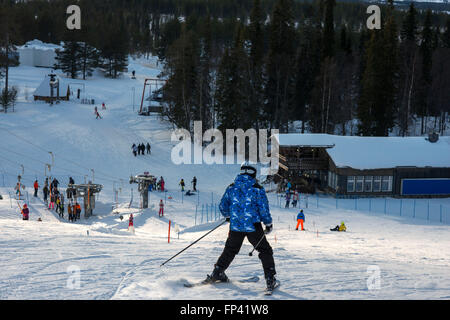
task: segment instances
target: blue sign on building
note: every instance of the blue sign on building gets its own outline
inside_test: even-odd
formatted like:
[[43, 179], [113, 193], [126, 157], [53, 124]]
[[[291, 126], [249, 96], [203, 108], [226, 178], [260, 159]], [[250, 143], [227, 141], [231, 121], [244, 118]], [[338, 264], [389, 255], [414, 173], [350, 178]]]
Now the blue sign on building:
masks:
[[402, 179], [401, 188], [401, 194], [404, 195], [450, 195], [450, 178], [437, 178], [435, 179]]

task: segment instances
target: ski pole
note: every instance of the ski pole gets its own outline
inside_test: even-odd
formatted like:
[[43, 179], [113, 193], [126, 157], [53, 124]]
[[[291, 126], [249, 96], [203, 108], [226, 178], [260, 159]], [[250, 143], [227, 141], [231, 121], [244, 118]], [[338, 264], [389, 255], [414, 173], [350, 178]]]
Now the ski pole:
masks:
[[249, 254], [249, 256], [252, 256], [253, 252], [258, 246], [263, 239], [265, 238], [265, 234], [263, 234], [263, 235], [256, 245], [253, 249]]
[[224, 221], [204, 235], [198, 239], [182, 250], [170, 258], [160, 265], [160, 267], [164, 265], [171, 260], [183, 252], [196, 243], [221, 226], [226, 222], [228, 221], [226, 220], [224, 220]]

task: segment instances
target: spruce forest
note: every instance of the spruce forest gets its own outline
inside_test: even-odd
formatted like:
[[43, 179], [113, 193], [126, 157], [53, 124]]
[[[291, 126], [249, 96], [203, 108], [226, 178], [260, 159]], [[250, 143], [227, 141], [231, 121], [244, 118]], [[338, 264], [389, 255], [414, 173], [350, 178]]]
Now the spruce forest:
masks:
[[[126, 70], [128, 56], [157, 56], [164, 67], [161, 76], [168, 80], [163, 92], [163, 101], [167, 107], [164, 115], [177, 127], [192, 129], [194, 121], [202, 121], [204, 131], [210, 128], [229, 129], [278, 129], [282, 132], [305, 132], [373, 136], [404, 135], [425, 135], [431, 130], [444, 133], [448, 126], [450, 107], [450, 15], [420, 8], [413, 5], [398, 7], [392, 2], [381, 4], [381, 28], [370, 30], [366, 27], [368, 3], [360, 2], [273, 0], [83, 0], [77, 1], [82, 13], [82, 29], [73, 31], [66, 28], [66, 8], [74, 1], [0, 1], [0, 54], [8, 46], [17, 46], [34, 39], [50, 43], [64, 42], [64, 51], [58, 54], [58, 68], [72, 78], [87, 79], [95, 68], [101, 68], [107, 77], [117, 78]], [[0, 77], [5, 78], [5, 59], [0, 60]]]

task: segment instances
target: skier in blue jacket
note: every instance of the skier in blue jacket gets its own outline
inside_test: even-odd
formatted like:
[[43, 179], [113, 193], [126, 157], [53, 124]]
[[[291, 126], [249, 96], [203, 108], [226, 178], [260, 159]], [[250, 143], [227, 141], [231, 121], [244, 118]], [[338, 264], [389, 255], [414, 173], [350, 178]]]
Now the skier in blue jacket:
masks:
[[299, 214], [297, 216], [297, 223], [296, 230], [298, 230], [300, 223], [301, 225], [301, 230], [304, 231], [304, 229], [303, 224], [305, 220], [305, 216], [303, 212], [303, 210], [300, 210]]
[[[241, 172], [236, 178], [234, 182], [226, 190], [221, 200], [219, 207], [222, 214], [230, 223], [230, 231], [223, 252], [215, 264], [212, 274], [208, 276], [206, 281], [215, 282], [227, 282], [228, 278], [224, 273], [240, 250], [245, 236], [259, 253], [259, 257], [262, 263], [268, 289], [273, 289], [276, 281], [275, 276], [276, 272], [273, 256], [273, 251], [265, 236], [268, 233], [272, 230], [272, 218], [270, 214], [269, 205], [267, 197], [264, 188], [257, 183], [256, 178], [256, 168], [246, 162], [241, 167]], [[266, 230], [264, 231], [261, 223], [264, 223]]]

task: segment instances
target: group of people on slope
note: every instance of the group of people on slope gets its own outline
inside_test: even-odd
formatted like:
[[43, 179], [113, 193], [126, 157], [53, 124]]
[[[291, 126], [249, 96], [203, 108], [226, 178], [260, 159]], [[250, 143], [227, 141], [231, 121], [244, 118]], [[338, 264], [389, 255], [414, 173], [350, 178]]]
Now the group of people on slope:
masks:
[[[49, 179], [45, 178], [44, 186], [42, 190], [43, 194], [43, 199], [45, 204], [48, 208], [48, 210], [54, 210], [58, 214], [60, 218], [64, 218], [65, 206], [65, 198], [62, 192], [60, 192], [58, 188], [60, 183], [56, 178], [52, 179], [51, 183], [49, 185]], [[66, 191], [67, 199], [70, 201], [68, 207], [68, 217], [69, 221], [75, 221], [80, 218], [81, 211], [81, 207], [77, 200], [72, 199], [77, 195], [73, 194], [73, 189], [69, 187], [76, 184], [74, 180], [71, 176], [69, 179], [69, 186]], [[38, 191], [40, 187], [38, 180], [35, 180], [33, 185], [34, 189], [34, 197], [38, 197]], [[29, 208], [24, 204], [24, 210], [26, 207], [29, 215]]]
[[285, 197], [286, 201], [285, 208], [289, 208], [291, 201], [291, 197], [292, 199], [292, 207], [295, 208], [297, 207], [297, 204], [300, 198], [299, 192], [296, 190], [290, 191], [292, 190], [288, 189], [287, 188]]
[[[197, 191], [196, 187], [197, 183], [197, 178], [194, 176], [191, 182], [191, 183], [193, 187], [193, 191]], [[184, 192], [185, 190], [185, 182], [183, 178], [182, 178], [179, 183], [179, 186], [181, 186], [181, 191]], [[187, 191], [190, 193], [190, 190]]]
[[[303, 209], [301, 209], [297, 216], [297, 225], [295, 230], [299, 230], [299, 226], [301, 226], [301, 231], [304, 231], [305, 215], [303, 211]], [[346, 232], [346, 227], [344, 221], [342, 221], [340, 226], [338, 225], [334, 228], [330, 229], [330, 231]]]
[[147, 141], [147, 144], [141, 143], [137, 145], [135, 144], [132, 145], [132, 151], [134, 156], [140, 155], [151, 154], [151, 147], [149, 143]]

